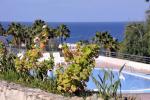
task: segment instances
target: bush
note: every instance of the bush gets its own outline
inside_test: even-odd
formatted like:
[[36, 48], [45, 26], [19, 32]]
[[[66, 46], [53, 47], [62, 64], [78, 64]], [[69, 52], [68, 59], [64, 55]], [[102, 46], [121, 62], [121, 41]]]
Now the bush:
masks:
[[45, 60], [41, 62], [40, 62], [37, 60], [41, 57], [41, 53], [40, 49], [35, 49], [31, 50], [28, 50], [25, 54], [21, 60], [19, 57], [15, 59], [15, 66], [17, 70], [17, 72], [21, 72], [25, 74], [30, 74], [28, 73], [32, 70], [35, 70], [35, 74], [36, 73], [34, 77], [40, 78], [43, 79], [47, 76], [47, 72], [49, 69], [53, 69], [54, 64], [54, 60], [52, 56], [51, 56], [49, 60]]
[[[38, 62], [37, 58], [41, 57], [40, 50], [38, 49], [28, 50], [25, 54], [21, 60], [19, 57], [16, 57], [12, 54], [8, 53], [8, 52], [5, 46], [1, 43], [0, 44], [0, 75], [0, 79], [7, 80], [9, 82], [13, 82], [17, 83], [30, 87], [34, 87], [39, 88], [46, 91], [51, 92], [57, 93], [57, 87], [56, 80], [52, 79], [45, 78], [47, 74], [47, 70], [49, 69], [53, 69], [54, 61], [52, 56], [49, 60], [45, 60], [42, 62]], [[30, 75], [29, 74], [30, 69], [35, 69], [37, 74], [37, 77], [33, 77]], [[44, 78], [44, 82], [43, 80]]]
[[1, 41], [0, 44], [0, 71], [2, 72], [10, 70], [14, 70], [13, 71], [15, 70], [15, 65], [14, 61], [15, 57], [13, 54], [9, 53], [8, 52], [5, 46]]
[[17, 72], [27, 73], [26, 74], [28, 73], [30, 69], [34, 69], [38, 67], [37, 66], [38, 58], [41, 56], [40, 51], [39, 49], [34, 49], [32, 50], [28, 50], [25, 54], [21, 60], [20, 57], [17, 57], [15, 60], [15, 65]]
[[99, 46], [95, 45], [96, 44], [91, 44], [83, 46], [82, 46], [78, 44], [76, 50], [74, 51], [73, 52], [68, 49], [67, 45], [64, 45], [63, 47], [63, 51], [65, 59], [70, 63], [64, 71], [63, 73], [61, 70], [57, 70], [57, 82], [58, 88], [57, 88], [59, 91], [73, 93], [80, 93], [85, 91], [86, 84], [84, 83], [87, 82], [89, 79], [89, 77], [93, 68], [95, 67], [95, 59], [93, 58], [97, 57], [97, 56], [99, 52]]

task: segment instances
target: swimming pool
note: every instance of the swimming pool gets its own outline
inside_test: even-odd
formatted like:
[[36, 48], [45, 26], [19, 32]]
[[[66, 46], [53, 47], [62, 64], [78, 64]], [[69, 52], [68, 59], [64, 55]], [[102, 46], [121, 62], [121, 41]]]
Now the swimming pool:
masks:
[[[121, 80], [121, 86], [122, 84], [121, 91], [124, 93], [150, 93], [150, 75], [141, 74], [137, 73], [134, 73], [123, 71], [122, 72], [124, 79]], [[87, 89], [92, 90], [96, 90], [96, 87], [90, 75], [90, 78], [88, 82], [86, 83], [87, 85]], [[103, 75], [103, 73], [102, 69], [98, 68], [94, 68], [92, 72], [94, 77], [97, 79], [98, 79], [98, 74], [101, 75]], [[116, 80], [118, 76], [118, 70], [113, 70], [113, 72], [115, 76]]]

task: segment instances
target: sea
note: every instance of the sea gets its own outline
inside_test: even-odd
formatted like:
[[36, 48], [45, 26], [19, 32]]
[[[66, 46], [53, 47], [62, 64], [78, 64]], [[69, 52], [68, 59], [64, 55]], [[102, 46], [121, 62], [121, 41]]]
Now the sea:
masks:
[[[49, 22], [47, 23], [50, 27], [55, 28], [60, 25], [63, 24], [67, 25], [71, 32], [70, 38], [68, 38], [66, 42], [73, 43], [77, 42], [81, 40], [88, 40], [92, 39], [92, 38], [95, 34], [97, 32], [103, 32], [107, 31], [116, 39], [118, 39], [118, 41], [122, 41], [124, 38], [124, 32], [126, 25], [130, 22]], [[7, 29], [9, 24], [12, 22], [2, 22], [0, 23], [4, 26], [3, 27]], [[34, 23], [30, 22], [19, 22], [24, 25], [30, 26]]]

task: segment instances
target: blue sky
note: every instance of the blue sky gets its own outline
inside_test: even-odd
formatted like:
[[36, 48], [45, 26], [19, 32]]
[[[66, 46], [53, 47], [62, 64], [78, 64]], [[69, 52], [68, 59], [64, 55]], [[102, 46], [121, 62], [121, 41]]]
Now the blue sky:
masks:
[[0, 21], [33, 21], [36, 19], [42, 19], [46, 21], [53, 22], [103, 22], [122, 21], [140, 21], [145, 19], [145, 10], [149, 8], [149, 4], [145, 3], [144, 0], [0, 0]]

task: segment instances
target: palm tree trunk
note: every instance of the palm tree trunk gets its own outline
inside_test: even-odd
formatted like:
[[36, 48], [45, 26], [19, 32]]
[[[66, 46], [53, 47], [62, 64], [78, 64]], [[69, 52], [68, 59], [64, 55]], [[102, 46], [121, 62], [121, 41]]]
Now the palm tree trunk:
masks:
[[61, 37], [61, 44], [63, 44], [63, 37]]
[[27, 39], [25, 37], [25, 46], [27, 49]]
[[19, 51], [20, 53], [21, 45], [21, 41], [19, 37]]

